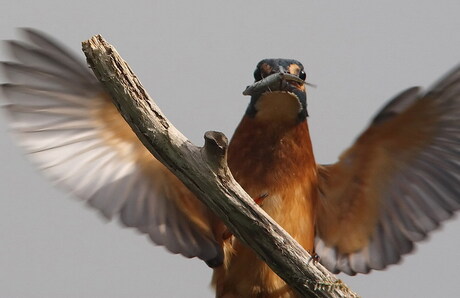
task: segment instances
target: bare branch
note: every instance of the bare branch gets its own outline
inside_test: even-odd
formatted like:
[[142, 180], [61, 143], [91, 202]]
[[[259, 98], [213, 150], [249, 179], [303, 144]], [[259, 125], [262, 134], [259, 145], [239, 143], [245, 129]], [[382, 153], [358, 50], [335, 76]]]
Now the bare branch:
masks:
[[234, 179], [227, 166], [226, 156], [228, 143], [226, 137], [218, 132], [206, 132], [205, 137], [205, 144], [202, 148], [195, 146], [170, 123], [144, 89], [136, 76], [112, 46], [107, 43], [99, 34], [98, 35], [83, 43], [83, 49], [88, 61], [96, 76], [112, 96], [115, 105], [143, 143], [154, 156], [162, 162], [202, 201], [222, 219], [236, 237], [249, 246], [282, 278], [303, 297], [351, 297], [356, 295], [343, 283], [319, 264], [309, 263], [310, 257], [304, 249], [260, 208], [254, 202]]

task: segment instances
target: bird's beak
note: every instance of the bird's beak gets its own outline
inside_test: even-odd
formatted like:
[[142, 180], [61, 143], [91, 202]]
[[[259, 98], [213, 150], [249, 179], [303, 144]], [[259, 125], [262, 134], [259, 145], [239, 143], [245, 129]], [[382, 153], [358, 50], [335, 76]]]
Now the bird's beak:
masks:
[[289, 91], [295, 86], [303, 86], [305, 83], [305, 81], [294, 75], [287, 73], [274, 73], [251, 85], [247, 86], [247, 88], [243, 91], [243, 95], [248, 95], [250, 96], [264, 94], [262, 93], [273, 91]]

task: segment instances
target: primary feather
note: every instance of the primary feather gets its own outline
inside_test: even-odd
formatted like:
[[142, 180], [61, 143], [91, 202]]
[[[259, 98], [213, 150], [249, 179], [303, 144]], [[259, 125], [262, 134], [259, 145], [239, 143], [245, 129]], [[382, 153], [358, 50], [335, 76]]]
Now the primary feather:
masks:
[[383, 269], [387, 266], [398, 262], [403, 255], [412, 251], [415, 242], [425, 239], [428, 233], [438, 227], [441, 222], [451, 217], [460, 207], [460, 66], [448, 74], [426, 93], [422, 94], [419, 88], [410, 88], [397, 96], [379, 112], [367, 130], [362, 134], [351, 148], [344, 152], [336, 164], [319, 168], [320, 175], [321, 201], [319, 207], [317, 227], [318, 233], [316, 250], [325, 266], [333, 272], [344, 272], [348, 274], [366, 273], [373, 269]]
[[31, 160], [58, 185], [68, 189], [97, 210], [108, 219], [118, 216], [123, 224], [148, 234], [154, 243], [164, 246], [173, 253], [179, 253], [187, 257], [198, 257], [214, 265], [222, 263], [222, 249], [214, 238], [210, 226], [210, 213], [178, 179], [148, 152], [119, 114], [109, 96], [83, 63], [48, 37], [31, 29], [22, 30], [28, 42], [7, 41], [12, 54], [19, 62], [3, 62], [2, 66], [10, 83], [1, 85], [7, 101], [4, 107], [8, 114], [13, 132]]

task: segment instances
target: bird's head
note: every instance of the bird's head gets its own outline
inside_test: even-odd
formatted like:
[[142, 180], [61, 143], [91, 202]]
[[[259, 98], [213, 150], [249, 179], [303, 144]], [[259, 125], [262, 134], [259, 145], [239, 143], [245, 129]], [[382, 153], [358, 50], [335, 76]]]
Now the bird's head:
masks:
[[255, 82], [251, 85], [247, 87], [243, 94], [251, 96], [251, 101], [245, 115], [263, 120], [275, 121], [278, 120], [283, 121], [290, 120], [301, 121], [305, 120], [308, 115], [307, 111], [306, 80], [306, 76], [303, 65], [299, 61], [291, 59], [264, 59], [258, 63], [254, 74]]

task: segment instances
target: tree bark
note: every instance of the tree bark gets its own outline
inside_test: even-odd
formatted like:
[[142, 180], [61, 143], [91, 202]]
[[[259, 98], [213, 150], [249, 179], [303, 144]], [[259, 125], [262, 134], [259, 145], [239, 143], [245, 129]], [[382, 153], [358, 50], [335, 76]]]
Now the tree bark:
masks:
[[194, 145], [170, 123], [147, 93], [134, 73], [113, 47], [98, 34], [89, 40], [82, 43], [87, 60], [99, 81], [104, 85], [122, 115], [149, 151], [164, 164], [205, 204], [223, 221], [236, 237], [249, 246], [284, 280], [303, 297], [352, 297], [357, 296], [346, 285], [318, 263], [313, 262], [306, 251], [259, 207], [234, 179], [227, 165], [226, 157], [228, 141], [222, 133], [210, 131], [204, 134], [205, 142], [203, 148]]

